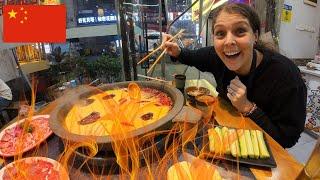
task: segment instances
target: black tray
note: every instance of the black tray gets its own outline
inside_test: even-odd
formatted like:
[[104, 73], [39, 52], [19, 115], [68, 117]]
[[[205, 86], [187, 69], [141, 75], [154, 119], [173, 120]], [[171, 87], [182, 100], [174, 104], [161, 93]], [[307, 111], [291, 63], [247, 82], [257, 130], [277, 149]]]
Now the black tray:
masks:
[[[204, 150], [204, 158], [210, 160], [214, 159], [218, 159], [225, 160], [233, 162], [239, 162], [240, 164], [244, 164], [258, 166], [262, 167], [275, 168], [277, 167], [277, 165], [274, 158], [268, 142], [264, 134], [263, 135], [267, 149], [270, 155], [270, 157], [265, 159], [261, 159], [245, 158], [238, 157], [238, 158], [231, 156], [233, 155], [228, 155], [224, 154], [223, 156], [217, 156], [210, 152], [209, 147], [209, 142], [208, 133], [206, 132], [204, 136], [203, 135], [204, 141], [201, 142], [197, 145], [200, 145], [200, 148]], [[217, 126], [220, 127], [224, 127], [222, 126]], [[204, 148], [203, 145], [206, 145]], [[234, 128], [232, 129], [236, 129], [238, 128]]]

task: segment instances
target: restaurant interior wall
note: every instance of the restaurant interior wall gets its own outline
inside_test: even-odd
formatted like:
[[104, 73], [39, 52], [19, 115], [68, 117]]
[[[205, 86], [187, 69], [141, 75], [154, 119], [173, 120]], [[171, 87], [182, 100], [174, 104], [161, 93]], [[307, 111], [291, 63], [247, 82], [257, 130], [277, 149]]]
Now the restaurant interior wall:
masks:
[[290, 22], [281, 22], [280, 29], [279, 42], [280, 52], [288, 57], [292, 59], [313, 59], [315, 56], [319, 48], [319, 40], [320, 18], [320, 1], [317, 1], [317, 6], [313, 6], [305, 4], [302, 0], [297, 1], [291, 0], [285, 0], [283, 3], [292, 7], [292, 16]]

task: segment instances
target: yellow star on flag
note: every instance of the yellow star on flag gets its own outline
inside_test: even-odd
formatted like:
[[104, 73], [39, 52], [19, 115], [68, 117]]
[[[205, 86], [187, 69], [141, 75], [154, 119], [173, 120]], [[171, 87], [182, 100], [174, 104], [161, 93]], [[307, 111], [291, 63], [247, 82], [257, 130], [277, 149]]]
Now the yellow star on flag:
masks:
[[13, 9], [9, 12], [7, 13], [10, 15], [9, 19], [14, 18], [16, 18], [17, 11], [16, 13]]

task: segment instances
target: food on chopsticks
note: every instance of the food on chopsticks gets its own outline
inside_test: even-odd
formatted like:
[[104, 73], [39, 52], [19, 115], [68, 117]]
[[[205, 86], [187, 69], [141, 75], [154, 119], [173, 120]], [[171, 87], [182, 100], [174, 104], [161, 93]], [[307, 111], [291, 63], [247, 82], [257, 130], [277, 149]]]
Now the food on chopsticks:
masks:
[[192, 163], [185, 161], [180, 162], [176, 163], [169, 168], [167, 172], [167, 180], [197, 180], [195, 179], [204, 180], [220, 180], [222, 179], [219, 172], [218, 171], [215, 167], [214, 165], [199, 159], [196, 159], [192, 161]]
[[91, 99], [91, 102], [85, 106], [82, 105], [85, 100], [80, 100], [80, 102], [73, 105], [73, 106], [69, 111], [65, 119], [64, 124], [65, 128], [70, 132], [76, 134], [83, 135], [104, 136], [118, 133], [120, 128], [124, 132], [129, 132], [155, 122], [165, 116], [169, 112], [173, 105], [172, 99], [166, 93], [154, 88], [144, 87], [141, 88], [133, 82], [126, 88], [122, 88], [110, 90], [93, 95], [86, 99]]
[[28, 117], [10, 125], [1, 131], [0, 136], [0, 156], [8, 157], [16, 155], [27, 151], [36, 146], [46, 139], [46, 138], [53, 133], [49, 127], [49, 115], [41, 115], [37, 116], [32, 116], [29, 121]]
[[44, 157], [28, 157], [30, 158], [26, 158], [15, 161], [5, 166], [0, 172], [0, 179], [7, 180], [24, 180], [28, 179], [33, 180], [31, 179], [48, 180], [67, 180], [69, 179], [68, 175], [66, 171], [61, 164], [56, 161], [55, 160]]
[[235, 129], [224, 127], [220, 127], [216, 126], [218, 127], [208, 129], [208, 133], [209, 141], [209, 146], [210, 152], [214, 153], [217, 155], [230, 154], [234, 157], [262, 159], [270, 158], [270, 152], [269, 154], [263, 135], [263, 131], [258, 130]]

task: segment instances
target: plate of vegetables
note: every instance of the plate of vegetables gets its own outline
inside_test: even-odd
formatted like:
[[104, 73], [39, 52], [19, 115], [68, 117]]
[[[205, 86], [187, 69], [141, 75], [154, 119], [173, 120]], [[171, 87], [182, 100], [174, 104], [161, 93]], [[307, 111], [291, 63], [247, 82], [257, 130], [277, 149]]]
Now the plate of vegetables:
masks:
[[258, 130], [250, 129], [239, 129], [231, 128], [223, 126], [215, 126], [209, 129], [208, 128], [207, 138], [207, 142], [204, 148], [206, 153], [205, 152], [205, 156], [210, 158], [221, 159], [234, 162], [238, 162], [242, 164], [246, 164], [265, 167], [274, 168], [277, 166], [271, 151], [268, 143], [262, 131]]

